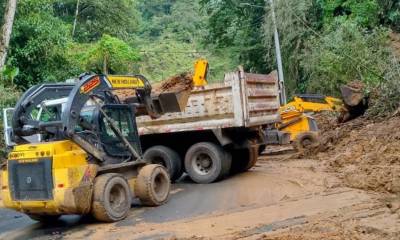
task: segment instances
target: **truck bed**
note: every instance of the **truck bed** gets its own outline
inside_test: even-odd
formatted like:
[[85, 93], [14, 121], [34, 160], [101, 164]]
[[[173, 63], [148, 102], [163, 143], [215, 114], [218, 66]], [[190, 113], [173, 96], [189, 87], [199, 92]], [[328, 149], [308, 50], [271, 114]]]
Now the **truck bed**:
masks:
[[246, 73], [239, 69], [239, 71], [225, 74], [224, 83], [209, 84], [203, 89], [192, 90], [190, 97], [184, 112], [166, 114], [156, 120], [146, 116], [137, 117], [137, 121], [140, 135], [176, 132], [205, 130], [209, 129], [243, 127], [255, 127], [273, 123], [279, 120], [279, 98], [278, 81], [276, 71], [268, 75]]

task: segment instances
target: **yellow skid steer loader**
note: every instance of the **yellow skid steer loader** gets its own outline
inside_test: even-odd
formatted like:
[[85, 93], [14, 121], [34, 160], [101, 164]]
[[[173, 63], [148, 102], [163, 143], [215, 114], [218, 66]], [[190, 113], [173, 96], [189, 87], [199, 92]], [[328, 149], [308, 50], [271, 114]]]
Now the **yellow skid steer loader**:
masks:
[[[144, 205], [155, 206], [160, 205], [167, 201], [170, 190], [170, 178], [164, 167], [146, 163], [143, 159], [135, 118], [137, 114], [146, 114], [156, 118], [167, 112], [183, 111], [180, 106], [185, 106], [186, 99], [180, 97], [180, 93], [159, 94], [158, 96], [151, 96], [151, 86], [145, 77], [139, 75], [126, 77], [124, 81], [110, 80], [106, 75], [82, 75], [76, 84], [45, 84], [34, 86], [27, 90], [16, 105], [12, 119], [13, 142], [17, 143], [9, 154], [5, 165], [2, 170], [2, 183], [1, 192], [4, 206], [25, 213], [35, 220], [46, 222], [54, 220], [65, 214], [91, 214], [100, 221], [111, 222], [118, 221], [126, 217], [131, 206], [132, 199], [137, 196]], [[34, 117], [42, 101], [67, 97], [67, 103], [51, 109], [44, 109], [43, 118], [39, 119]], [[134, 86], [136, 95], [131, 98], [129, 103], [121, 102], [113, 93], [114, 89]], [[41, 134], [42, 143], [28, 143], [25, 138], [36, 134]]]

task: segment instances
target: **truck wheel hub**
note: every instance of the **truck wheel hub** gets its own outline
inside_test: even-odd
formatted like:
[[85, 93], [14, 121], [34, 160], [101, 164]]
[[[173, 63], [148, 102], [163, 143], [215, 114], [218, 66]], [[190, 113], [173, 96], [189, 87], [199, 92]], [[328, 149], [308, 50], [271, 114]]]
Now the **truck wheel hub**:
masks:
[[198, 173], [203, 175], [208, 174], [212, 167], [212, 160], [209, 155], [204, 154], [200, 154], [196, 156], [195, 161], [193, 161], [194, 168]]

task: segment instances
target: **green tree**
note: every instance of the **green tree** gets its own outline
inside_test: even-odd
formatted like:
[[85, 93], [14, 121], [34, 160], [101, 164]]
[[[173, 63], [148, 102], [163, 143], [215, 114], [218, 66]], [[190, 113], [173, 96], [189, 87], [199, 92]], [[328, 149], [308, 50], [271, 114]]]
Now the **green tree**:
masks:
[[207, 24], [208, 33], [205, 37], [205, 42], [208, 47], [215, 47], [216, 50], [221, 50], [230, 51], [234, 61], [242, 64], [247, 71], [266, 73], [273, 69], [273, 66], [269, 64], [271, 62], [265, 57], [267, 54], [263, 42], [263, 36], [262, 25], [264, 20], [265, 10], [264, 8], [265, 4], [265, 0], [257, 0], [251, 1], [251, 4], [241, 2], [243, 1], [227, 0], [216, 1], [210, 0], [201, 0], [202, 7], [209, 17]]
[[322, 0], [319, 1], [321, 5], [324, 10], [324, 21], [329, 24], [333, 21], [338, 18], [351, 19], [359, 25], [363, 27], [374, 27], [378, 24], [379, 20], [379, 13], [380, 9], [377, 0], [365, 0], [361, 1], [357, 0]]
[[183, 0], [177, 1], [168, 1], [152, 0], [148, 1], [140, 0], [138, 4], [143, 17], [142, 21], [141, 30], [137, 37], [135, 42], [139, 48], [143, 51], [142, 58], [138, 65], [139, 71], [151, 79], [158, 81], [181, 72], [193, 70], [193, 64], [197, 58], [205, 58], [210, 61], [209, 81], [223, 80], [223, 73], [234, 68], [237, 63], [233, 64], [232, 56], [223, 51], [217, 51], [207, 46], [203, 46], [203, 40], [208, 34], [207, 26], [208, 16], [202, 11], [198, 1]]
[[[78, 12], [76, 30], [74, 38], [75, 39], [81, 42], [90, 42], [99, 40], [103, 34], [108, 34], [117, 37], [126, 41], [138, 30], [139, 22], [139, 15], [135, 1], [131, 0], [120, 0], [116, 1], [100, 0], [80, 0], [78, 8]], [[56, 0], [54, 4], [55, 10], [55, 14], [69, 24], [72, 25], [74, 21], [77, 1], [75, 0]]]
[[304, 72], [308, 79], [308, 84], [307, 89], [311, 92], [319, 92], [334, 95], [338, 95], [338, 91], [341, 84], [344, 84], [354, 80], [360, 80], [372, 87], [377, 86], [383, 79], [388, 68], [390, 52], [386, 46], [387, 36], [387, 32], [383, 29], [377, 29], [370, 33], [366, 34], [365, 30], [352, 21], [345, 21], [341, 24], [338, 24], [337, 28], [333, 31], [328, 31], [321, 37], [312, 37], [307, 44], [302, 56], [301, 66], [304, 70]]
[[134, 72], [134, 63], [140, 59], [137, 50], [133, 48], [123, 41], [117, 38], [107, 35], [103, 35], [103, 37], [97, 42], [93, 44], [72, 44], [70, 47], [70, 62], [74, 63], [78, 63], [79, 67], [82, 71], [90, 71], [99, 73], [101, 72], [105, 74], [111, 73], [112, 74], [126, 74]]
[[392, 27], [394, 31], [399, 32], [400, 32], [400, 1], [398, 0], [377, 0], [381, 9], [380, 14], [380, 20], [382, 24], [388, 25]]
[[33, 84], [49, 81], [61, 81], [70, 75], [67, 62], [65, 56], [65, 51], [70, 38], [69, 32], [70, 28], [59, 19], [53, 15], [53, 5], [54, 1], [50, 0], [20, 0], [10, 46], [11, 46], [9, 57], [9, 64], [19, 68], [20, 74], [16, 77], [15, 82], [19, 87], [26, 88]]
[[[316, 1], [312, 0], [295, 1], [287, 0], [275, 1], [275, 10], [277, 21], [277, 25], [280, 36], [280, 39], [286, 87], [290, 95], [297, 92], [301, 92], [305, 91], [307, 78], [306, 80], [300, 65], [303, 59], [302, 52], [309, 38], [322, 28], [322, 11], [321, 7]], [[266, 9], [266, 19], [263, 27], [264, 33], [264, 43], [267, 50], [266, 57], [269, 61], [271, 66], [275, 68], [275, 46], [273, 25], [271, 21], [271, 7], [269, 4]]]

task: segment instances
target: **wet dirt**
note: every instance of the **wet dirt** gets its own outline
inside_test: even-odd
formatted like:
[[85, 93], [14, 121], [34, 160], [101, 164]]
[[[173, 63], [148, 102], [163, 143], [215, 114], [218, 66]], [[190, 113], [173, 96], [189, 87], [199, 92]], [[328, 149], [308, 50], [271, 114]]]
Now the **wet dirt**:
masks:
[[304, 157], [314, 158], [326, 164], [331, 171], [335, 172], [348, 187], [357, 188], [367, 190], [400, 194], [400, 131], [396, 130], [400, 128], [400, 117], [392, 118], [376, 122], [363, 118], [359, 118], [345, 124], [337, 125], [332, 125], [331, 128], [323, 126], [320, 135], [320, 139], [321, 143], [319, 147], [299, 154], [299, 156]]
[[207, 185], [194, 184], [184, 177], [178, 184], [174, 184], [170, 200], [165, 205], [155, 208], [145, 208], [135, 204], [127, 219], [114, 224], [101, 224], [86, 218], [65, 216], [55, 225], [43, 226], [28, 219], [21, 214], [6, 210], [0, 210], [0, 215], [7, 218], [0, 218], [0, 239], [137, 239], [141, 240], [148, 239], [302, 239], [395, 239], [400, 229], [400, 220], [397, 209], [400, 205], [393, 200], [389, 206], [382, 199], [396, 198], [389, 194], [381, 194], [350, 188], [322, 161], [290, 158], [281, 159], [277, 156], [262, 156], [254, 168], [248, 172], [234, 176], [220, 182]]
[[185, 72], [169, 78], [159, 83], [154, 84], [153, 87], [153, 92], [156, 94], [175, 92], [180, 92], [185, 91], [192, 90], [194, 86], [193, 83], [193, 78], [192, 73], [188, 72]]
[[[191, 73], [187, 72], [188, 73], [182, 73], [157, 83], [152, 84], [152, 95], [156, 96], [165, 93], [169, 93], [174, 92], [178, 93], [192, 90], [194, 85], [193, 84], [193, 78]], [[123, 102], [127, 99], [134, 97], [136, 95], [134, 89], [119, 89], [112, 92], [117, 95], [119, 99]]]

